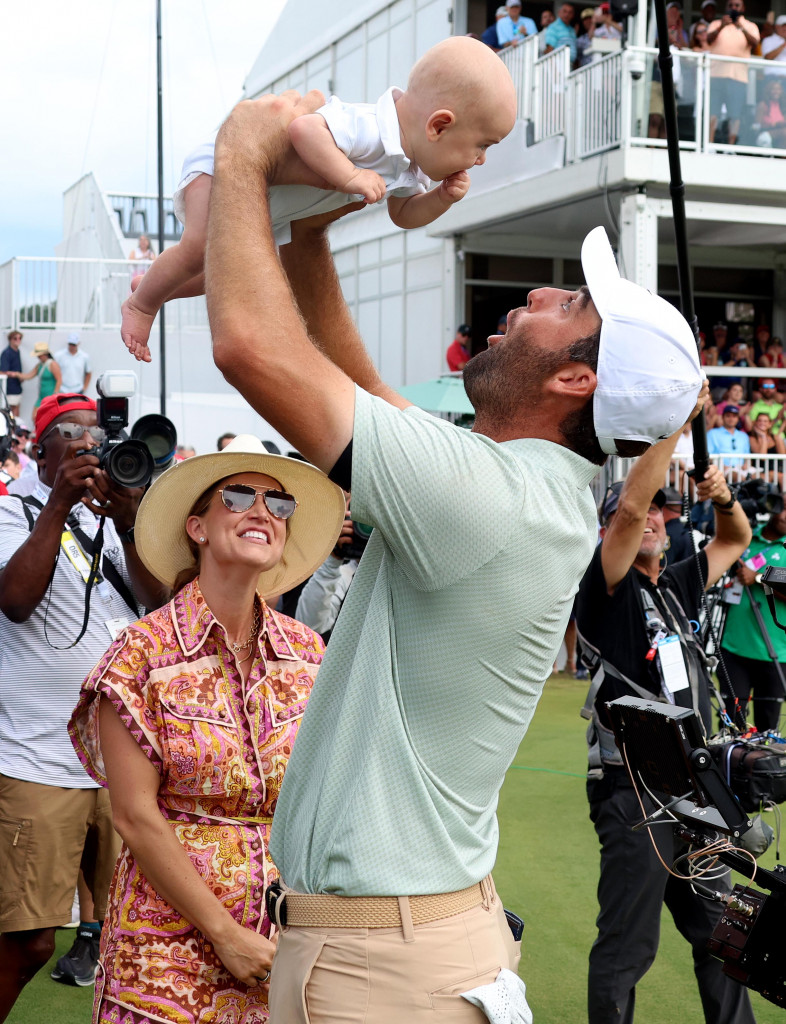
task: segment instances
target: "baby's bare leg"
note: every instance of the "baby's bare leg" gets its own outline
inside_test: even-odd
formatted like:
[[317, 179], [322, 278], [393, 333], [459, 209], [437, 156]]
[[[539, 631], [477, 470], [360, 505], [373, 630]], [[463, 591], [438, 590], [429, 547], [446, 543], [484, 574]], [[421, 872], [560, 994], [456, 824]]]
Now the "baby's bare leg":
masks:
[[184, 193], [186, 223], [180, 242], [164, 251], [153, 262], [122, 307], [121, 337], [131, 353], [139, 360], [150, 361], [151, 357], [147, 344], [154, 319], [164, 302], [171, 298], [200, 293], [189, 290], [185, 291], [193, 279], [203, 274], [209, 200], [212, 178], [203, 173], [189, 184]]
[[[201, 272], [190, 279], [167, 296], [167, 301], [180, 298], [184, 298], [205, 295], [205, 285], [204, 272]], [[143, 278], [142, 274], [132, 279], [130, 287], [132, 292], [136, 290]]]

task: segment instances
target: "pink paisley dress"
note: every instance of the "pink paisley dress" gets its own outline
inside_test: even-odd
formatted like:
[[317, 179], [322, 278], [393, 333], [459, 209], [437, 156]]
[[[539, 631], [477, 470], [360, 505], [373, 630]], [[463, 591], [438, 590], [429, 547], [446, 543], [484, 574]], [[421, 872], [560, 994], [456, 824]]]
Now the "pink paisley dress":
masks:
[[[159, 805], [202, 878], [238, 922], [267, 936], [270, 928], [263, 901], [264, 888], [277, 872], [267, 855], [269, 831], [286, 764], [324, 649], [321, 638], [302, 624], [260, 605], [260, 631], [248, 680], [244, 683], [222, 629], [204, 600], [197, 581], [185, 586], [169, 604], [123, 630], [85, 682], [68, 730], [78, 755], [93, 780], [107, 785], [98, 734], [98, 695], [108, 697], [138, 744], [160, 773]], [[248, 988], [225, 969], [209, 942], [156, 893], [124, 843], [116, 865], [103, 932], [93, 1018], [94, 1024], [255, 1024], [268, 1020], [268, 1009], [259, 989]]]

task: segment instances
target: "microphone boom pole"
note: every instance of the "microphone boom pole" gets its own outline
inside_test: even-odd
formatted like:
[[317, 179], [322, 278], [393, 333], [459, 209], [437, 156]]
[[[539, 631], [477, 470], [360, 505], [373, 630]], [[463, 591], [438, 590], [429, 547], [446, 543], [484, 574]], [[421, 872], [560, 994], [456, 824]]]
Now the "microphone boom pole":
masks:
[[[673, 74], [673, 58], [670, 50], [666, 6], [666, 0], [653, 0], [658, 34], [658, 61], [661, 77], [670, 179], [669, 185], [676, 245], [681, 311], [693, 332], [697, 347], [699, 349], [699, 332], [695, 311], [688, 253], [687, 228], [685, 209], [685, 186], [682, 179], [677, 118], [677, 108]], [[692, 431], [694, 447], [695, 480], [703, 479], [709, 466], [705, 417], [699, 414], [692, 422]]]

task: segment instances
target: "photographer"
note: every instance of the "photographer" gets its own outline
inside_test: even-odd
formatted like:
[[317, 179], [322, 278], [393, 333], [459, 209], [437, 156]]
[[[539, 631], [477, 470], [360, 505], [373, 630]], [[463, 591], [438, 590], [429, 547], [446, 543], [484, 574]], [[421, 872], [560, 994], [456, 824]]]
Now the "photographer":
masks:
[[[728, 120], [728, 144], [733, 145], [737, 144], [742, 114], [746, 104], [746, 94], [748, 82], [748, 69], [745, 63], [719, 60], [711, 60], [710, 121], [710, 141], [714, 143], [719, 116], [725, 104]], [[709, 24], [707, 39], [710, 52], [715, 55], [749, 59], [760, 41], [759, 27], [744, 17], [745, 5], [743, 0], [728, 0], [726, 14]]]
[[[70, 922], [72, 899], [84, 849], [86, 875], [100, 921], [119, 845], [112, 827], [108, 795], [88, 778], [72, 747], [65, 729], [84, 677], [125, 624], [139, 617], [137, 602], [156, 608], [167, 596], [139, 561], [133, 542], [133, 526], [142, 491], [114, 487], [92, 452], [100, 441], [95, 402], [79, 394], [56, 394], [42, 401], [35, 418], [38, 483], [30, 498], [0, 498], [0, 826], [6, 835], [0, 922], [0, 1021], [5, 1020], [22, 988], [48, 960], [54, 949], [54, 929]], [[88, 986], [94, 980], [100, 924], [83, 922], [70, 953], [58, 960], [57, 979]], [[99, 579], [90, 593], [88, 625], [77, 644], [83, 624], [94, 539], [104, 521], [104, 552]]]
[[298, 599], [295, 617], [320, 634], [326, 643], [337, 620], [362, 555], [348, 506], [344, 522], [334, 549], [325, 561], [314, 573], [306, 583]]
[[624, 695], [661, 699], [697, 710], [709, 731], [711, 679], [702, 650], [694, 639], [692, 621], [698, 619], [701, 587], [713, 584], [740, 555], [752, 536], [746, 517], [715, 465], [697, 485], [699, 500], [711, 499], [715, 508], [716, 535], [700, 553], [666, 568], [663, 554], [667, 536], [662, 511], [666, 496], [658, 487], [665, 476], [679, 433], [648, 450], [633, 466], [624, 485], [614, 484], [601, 505], [602, 539], [580, 587], [577, 619], [580, 637], [593, 678], [584, 713], [591, 718], [588, 789], [590, 814], [601, 844], [598, 932], [589, 961], [589, 1024], [632, 1024], [637, 983], [649, 968], [657, 952], [661, 909], [665, 902], [679, 930], [692, 946], [695, 970], [707, 1024], [746, 1024], [754, 1020], [746, 991], [722, 973], [721, 964], [708, 953], [705, 945], [722, 910], [695, 895], [688, 883], [669, 875], [652, 848], [655, 841], [663, 861], [670, 865], [681, 850], [669, 826], [632, 833], [630, 826], [644, 816], [612, 734], [605, 703]]
[[[771, 658], [751, 604], [754, 600], [760, 607], [767, 633], [781, 666], [786, 672], [786, 634], [771, 622], [760, 574], [769, 565], [783, 567], [786, 563], [783, 541], [786, 536], [786, 510], [772, 514], [764, 526], [756, 528], [749, 546], [736, 566], [736, 577], [748, 590], [737, 604], [729, 603], [721, 644], [732, 690], [731, 694], [723, 693], [723, 697], [733, 705], [736, 698], [745, 713], [749, 697], [753, 693], [754, 724], [758, 731], [777, 730], [784, 693], [777, 667]], [[776, 600], [785, 600], [776, 591]]]

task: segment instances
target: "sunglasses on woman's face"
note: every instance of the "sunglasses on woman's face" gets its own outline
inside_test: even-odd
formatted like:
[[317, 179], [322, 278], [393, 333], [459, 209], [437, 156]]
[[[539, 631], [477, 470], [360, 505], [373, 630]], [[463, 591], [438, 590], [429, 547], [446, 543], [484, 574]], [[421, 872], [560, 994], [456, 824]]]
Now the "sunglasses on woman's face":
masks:
[[267, 509], [273, 517], [283, 520], [290, 518], [294, 513], [298, 504], [293, 495], [279, 489], [270, 489], [258, 490], [248, 485], [228, 485], [219, 491], [224, 506], [231, 512], [240, 513], [250, 510], [254, 504], [258, 495], [262, 497]]

